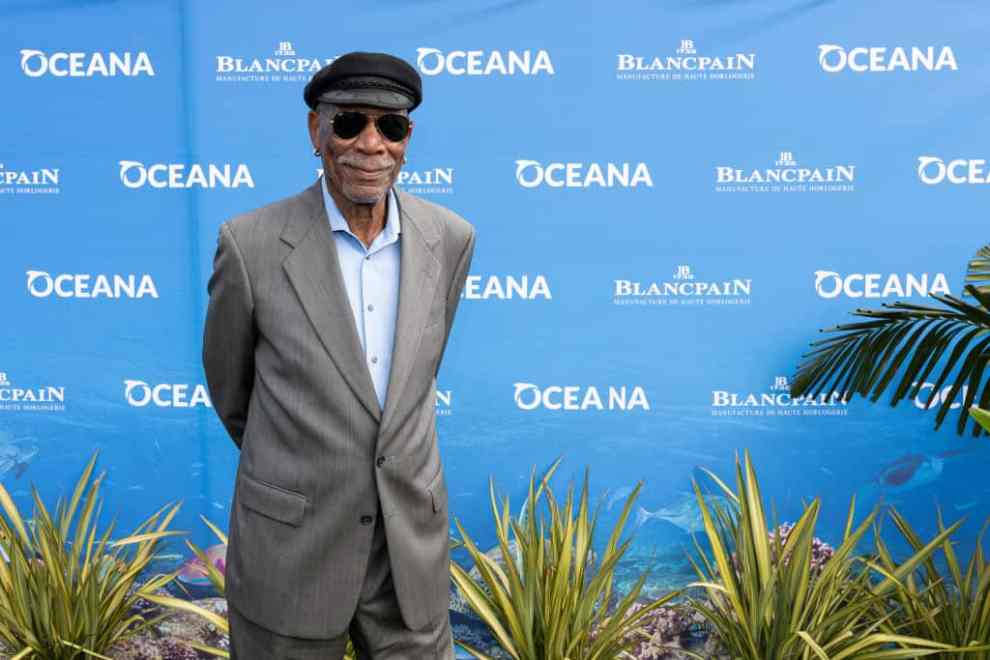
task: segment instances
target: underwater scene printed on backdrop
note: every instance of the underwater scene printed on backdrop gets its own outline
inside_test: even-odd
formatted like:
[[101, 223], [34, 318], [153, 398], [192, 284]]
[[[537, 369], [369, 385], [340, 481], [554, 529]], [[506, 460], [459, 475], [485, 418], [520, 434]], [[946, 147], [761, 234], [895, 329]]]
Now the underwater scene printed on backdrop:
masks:
[[[745, 447], [753, 454], [766, 499], [780, 522], [797, 520], [803, 503], [820, 496], [824, 504], [818, 536], [834, 543], [840, 539], [850, 497], [856, 496], [861, 516], [873, 506], [894, 505], [923, 531], [934, 532], [936, 505], [950, 521], [965, 516], [969, 521], [958, 534], [961, 552], [970, 547], [982, 521], [990, 512], [990, 486], [983, 485], [981, 473], [987, 450], [983, 443], [931, 431], [931, 412], [912, 405], [892, 409], [855, 400], [846, 405], [841, 427], [825, 428], [819, 415], [720, 417], [713, 406], [667, 406], [650, 403], [649, 410], [588, 411], [577, 424], [569, 411], [533, 410], [515, 417], [508, 408], [518, 405], [511, 395], [499, 406], [497, 393], [476, 396], [489, 404], [471, 412], [454, 391], [440, 389], [437, 396], [439, 440], [450, 492], [451, 536], [458, 537], [455, 516], [481, 548], [496, 546], [489, 496], [489, 478], [494, 479], [496, 498], [509, 497], [514, 512], [521, 513], [531, 476], [538, 481], [556, 457], [564, 459], [549, 484], [559, 502], [571, 487], [577, 496], [588, 467], [591, 506], [599, 511], [597, 547], [602, 545], [638, 481], [643, 484], [624, 527], [635, 539], [624, 565], [630, 572], [629, 586], [646, 567], [653, 570], [646, 593], [682, 586], [693, 579], [685, 553], [693, 547], [691, 536], [704, 530], [692, 479], [704, 489], [707, 504], [729, 504], [703, 470], [707, 469], [732, 484], [735, 456]], [[151, 418], [140, 424], [122, 421], [130, 414], [122, 410], [115, 425], [111, 406], [97, 402], [103, 424], [93, 425], [68, 413], [21, 418], [0, 430], [0, 481], [24, 512], [31, 511], [30, 486], [37, 486], [47, 502], [68, 495], [92, 449], [100, 449], [98, 468], [108, 471], [101, 490], [122, 534], [130, 530], [165, 502], [181, 499], [185, 502], [172, 527], [188, 531], [191, 540], [205, 549], [217, 541], [200, 519], [201, 515], [226, 530], [235, 472], [207, 453], [182, 455], [190, 437], [200, 433], [217, 457], [236, 452], [231, 441], [211, 428], [213, 411], [205, 407], [197, 424], [184, 413]], [[169, 571], [193, 555], [182, 542], [172, 542], [174, 548], [162, 556]], [[58, 450], [58, 438], [91, 437], [97, 432], [100, 439], [70, 452]], [[519, 444], [530, 446], [526, 463], [519, 460]], [[860, 446], [862, 437], [870, 438], [871, 451], [865, 455]], [[453, 554], [469, 567], [466, 554]]]

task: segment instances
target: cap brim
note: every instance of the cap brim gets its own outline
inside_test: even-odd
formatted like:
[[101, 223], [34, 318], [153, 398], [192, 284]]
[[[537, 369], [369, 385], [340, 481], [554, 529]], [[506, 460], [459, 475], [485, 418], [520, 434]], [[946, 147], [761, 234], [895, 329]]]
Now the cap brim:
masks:
[[362, 89], [333, 90], [325, 92], [318, 97], [317, 101], [339, 104], [365, 105], [390, 109], [407, 109], [412, 106], [413, 100], [401, 93], [380, 89]]

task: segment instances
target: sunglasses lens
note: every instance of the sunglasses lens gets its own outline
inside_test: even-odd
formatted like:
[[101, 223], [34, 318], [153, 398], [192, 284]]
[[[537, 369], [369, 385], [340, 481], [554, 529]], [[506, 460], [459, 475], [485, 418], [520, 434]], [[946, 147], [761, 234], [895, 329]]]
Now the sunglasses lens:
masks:
[[367, 117], [363, 113], [357, 112], [341, 112], [335, 115], [333, 122], [333, 130], [336, 135], [342, 139], [351, 139], [358, 135], [363, 129], [367, 122]]
[[379, 129], [386, 138], [391, 141], [396, 142], [402, 141], [408, 133], [409, 125], [409, 121], [405, 116], [397, 114], [386, 114], [378, 118], [377, 124]]

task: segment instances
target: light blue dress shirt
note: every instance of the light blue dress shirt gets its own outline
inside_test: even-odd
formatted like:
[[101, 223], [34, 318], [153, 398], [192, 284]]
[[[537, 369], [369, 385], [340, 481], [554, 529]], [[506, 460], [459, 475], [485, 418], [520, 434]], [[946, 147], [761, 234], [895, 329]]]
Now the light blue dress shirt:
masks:
[[331, 226], [344, 283], [360, 341], [380, 405], [384, 409], [394, 342], [400, 277], [400, 220], [394, 193], [391, 189], [388, 194], [385, 226], [368, 247], [353, 233], [328, 192], [325, 177], [320, 177], [325, 208]]

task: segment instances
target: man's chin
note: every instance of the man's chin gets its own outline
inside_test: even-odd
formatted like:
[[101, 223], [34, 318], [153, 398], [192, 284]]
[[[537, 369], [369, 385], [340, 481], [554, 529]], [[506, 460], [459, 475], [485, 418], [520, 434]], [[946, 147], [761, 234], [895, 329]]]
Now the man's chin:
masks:
[[381, 201], [385, 197], [387, 190], [380, 190], [372, 192], [367, 191], [351, 190], [344, 189], [344, 194], [352, 203], [362, 205], [374, 205]]

